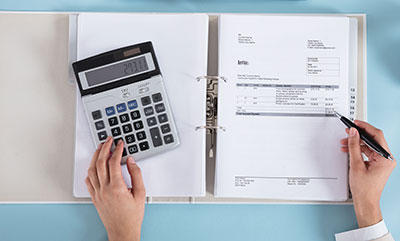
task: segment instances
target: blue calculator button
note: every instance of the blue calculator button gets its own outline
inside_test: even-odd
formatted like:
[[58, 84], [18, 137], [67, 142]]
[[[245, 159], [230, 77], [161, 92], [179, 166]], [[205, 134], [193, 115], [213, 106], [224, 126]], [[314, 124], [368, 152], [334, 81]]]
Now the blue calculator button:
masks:
[[124, 103], [120, 103], [122, 104], [119, 104], [115, 107], [117, 107], [117, 111], [120, 113], [121, 112], [123, 112], [127, 110], [126, 104]]
[[138, 107], [137, 101], [136, 100], [132, 100], [128, 102], [128, 107], [130, 110], [134, 109]]
[[110, 106], [112, 107], [108, 107], [105, 109], [106, 111], [107, 116], [114, 115], [115, 114], [115, 110], [114, 106]]

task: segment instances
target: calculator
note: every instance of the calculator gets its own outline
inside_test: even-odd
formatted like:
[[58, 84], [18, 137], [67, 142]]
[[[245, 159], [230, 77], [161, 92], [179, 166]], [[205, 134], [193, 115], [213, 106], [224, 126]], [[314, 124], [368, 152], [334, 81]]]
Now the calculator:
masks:
[[121, 138], [124, 142], [124, 149], [121, 164], [126, 163], [127, 156], [132, 155], [136, 161], [173, 149], [178, 146], [180, 142], [172, 111], [169, 103], [162, 75], [158, 64], [152, 42], [145, 42], [110, 51], [78, 61], [72, 64], [93, 138], [96, 146], [105, 141], [108, 136], [112, 136], [114, 140], [113, 149]]

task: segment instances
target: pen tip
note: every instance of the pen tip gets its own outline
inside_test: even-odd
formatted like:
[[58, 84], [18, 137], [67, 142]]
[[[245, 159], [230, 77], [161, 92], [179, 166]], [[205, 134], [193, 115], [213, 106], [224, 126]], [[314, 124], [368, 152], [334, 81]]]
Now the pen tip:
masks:
[[335, 115], [340, 118], [342, 117], [338, 112], [334, 111]]

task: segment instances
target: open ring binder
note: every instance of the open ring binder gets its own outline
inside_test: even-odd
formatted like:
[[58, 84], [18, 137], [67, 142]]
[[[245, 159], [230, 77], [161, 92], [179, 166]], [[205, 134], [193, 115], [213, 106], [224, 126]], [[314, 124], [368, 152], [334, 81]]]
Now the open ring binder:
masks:
[[227, 78], [223, 76], [200, 76], [195, 78], [197, 79], [195, 80], [199, 81], [203, 79], [212, 80], [216, 79], [219, 80], [219, 79], [224, 81], [225, 83], [227, 82]]

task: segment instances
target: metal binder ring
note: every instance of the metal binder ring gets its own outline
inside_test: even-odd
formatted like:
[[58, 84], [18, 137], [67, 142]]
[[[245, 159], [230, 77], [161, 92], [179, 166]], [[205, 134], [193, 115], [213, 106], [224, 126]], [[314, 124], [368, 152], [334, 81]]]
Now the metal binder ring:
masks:
[[197, 126], [195, 129], [196, 131], [200, 129], [212, 129], [216, 130], [220, 129], [224, 131], [226, 131], [226, 128], [221, 126]]
[[196, 79], [198, 82], [203, 79], [208, 79], [206, 80], [210, 79], [210, 80], [214, 79], [218, 79], [222, 80], [226, 83], [227, 82], [227, 78], [223, 76], [198, 76], [200, 77], [196, 77]]

